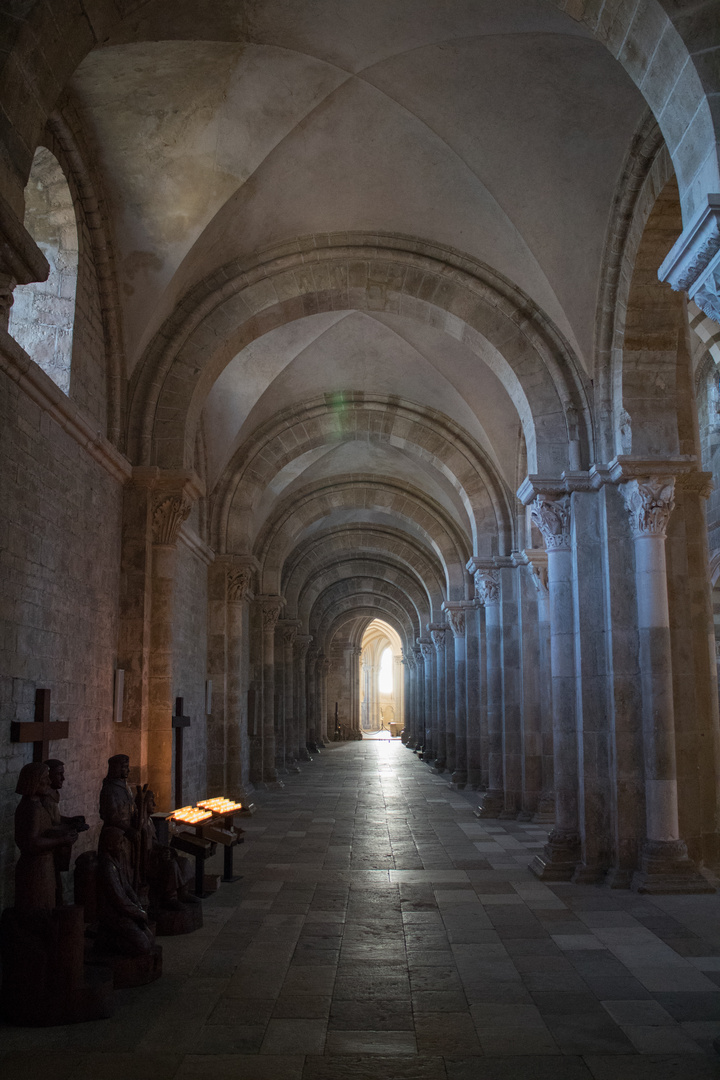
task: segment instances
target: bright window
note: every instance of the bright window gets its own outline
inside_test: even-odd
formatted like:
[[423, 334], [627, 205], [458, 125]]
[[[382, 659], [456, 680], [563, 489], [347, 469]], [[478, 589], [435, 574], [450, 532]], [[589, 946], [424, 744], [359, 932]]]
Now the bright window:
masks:
[[393, 656], [391, 648], [387, 647], [382, 653], [380, 666], [378, 683], [380, 693], [388, 694], [392, 694], [393, 690]]

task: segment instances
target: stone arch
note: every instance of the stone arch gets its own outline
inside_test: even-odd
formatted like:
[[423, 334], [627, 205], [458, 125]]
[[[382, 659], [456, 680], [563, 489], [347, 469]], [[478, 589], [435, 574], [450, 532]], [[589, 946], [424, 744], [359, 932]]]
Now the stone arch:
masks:
[[423, 625], [416, 607], [404, 588], [385, 579], [369, 574], [363, 577], [356, 576], [351, 579], [337, 579], [321, 590], [314, 601], [308, 617], [308, 632], [316, 636], [317, 628], [336, 611], [338, 603], [367, 596], [372, 599], [385, 598], [404, 611], [406, 618], [416, 637], [422, 636]]
[[243, 347], [272, 329], [310, 314], [334, 310], [388, 310], [431, 325], [464, 342], [499, 378], [518, 411], [527, 447], [529, 470], [555, 475], [593, 457], [594, 446], [587, 380], [564, 337], [530, 298], [491, 268], [449, 249], [394, 234], [347, 234], [300, 238], [291, 245], [267, 250], [250, 261], [236, 260], [190, 291], [148, 348], [133, 377], [129, 424], [129, 445], [132, 458], [139, 463], [178, 468], [191, 459], [193, 433], [209, 391], [222, 370]]
[[47, 279], [16, 287], [8, 328], [10, 334], [67, 396], [70, 391], [72, 350], [79, 257], [79, 236], [72, 193], [60, 162], [51, 150], [41, 145], [36, 149], [25, 192], [25, 227], [47, 259], [50, 269]]
[[360, 595], [339, 600], [337, 604], [315, 628], [314, 632], [318, 646], [325, 651], [329, 649], [332, 641], [339, 632], [342, 626], [353, 623], [360, 625], [360, 621], [366, 619], [368, 623], [377, 617], [381, 618], [392, 626], [400, 636], [405, 651], [414, 648], [416, 635], [413, 625], [407, 616], [405, 610], [392, 599], [385, 596], [370, 596]]
[[314, 605], [326, 589], [335, 584], [346, 583], [350, 592], [355, 587], [353, 582], [377, 579], [397, 587], [403, 591], [416, 612], [419, 625], [425, 625], [432, 620], [432, 612], [421, 584], [404, 570], [385, 561], [369, 558], [364, 559], [351, 557], [327, 566], [306, 582], [300, 595], [297, 611], [297, 616], [306, 626]]
[[[442, 561], [448, 595], [455, 599], [465, 599], [470, 580], [465, 570], [469, 555], [469, 544], [442, 506], [417, 489], [381, 477], [351, 475], [335, 477], [332, 481], [324, 480], [284, 499], [259, 534], [253, 552], [260, 565], [264, 592], [276, 594], [279, 590], [283, 565], [299, 534], [319, 519], [329, 517], [338, 510], [374, 508], [392, 514], [395, 519], [408, 522], [411, 527], [420, 531], [429, 546]], [[234, 545], [233, 550], [243, 550]]]
[[[475, 550], [487, 555], [510, 553], [513, 537], [513, 518], [510, 492], [481, 448], [450, 418], [436, 411], [408, 401], [393, 401], [368, 395], [348, 393], [342, 400], [315, 399], [299, 407], [285, 410], [255, 432], [238, 447], [216, 488], [213, 504], [213, 541], [221, 551], [228, 542], [231, 515], [247, 529], [249, 522], [248, 507], [253, 507], [276, 474], [290, 462], [317, 447], [352, 440], [376, 442], [396, 446], [420, 458], [438, 471], [458, 492], [468, 518]], [[233, 543], [249, 546], [251, 538], [233, 533]]]
[[402, 569], [421, 585], [431, 610], [438, 610], [445, 597], [443, 591], [444, 576], [440, 564], [430, 558], [420, 546], [400, 533], [390, 529], [384, 530], [360, 524], [328, 531], [307, 541], [287, 559], [283, 571], [281, 592], [286, 597], [287, 611], [296, 611], [298, 597], [307, 580], [330, 564], [343, 558], [373, 558]]

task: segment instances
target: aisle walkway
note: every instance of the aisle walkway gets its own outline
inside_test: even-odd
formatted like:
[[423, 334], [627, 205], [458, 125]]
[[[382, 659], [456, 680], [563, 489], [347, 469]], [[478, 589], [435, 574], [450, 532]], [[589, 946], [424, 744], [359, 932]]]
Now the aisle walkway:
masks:
[[720, 1076], [711, 1041], [720, 1031], [720, 901], [716, 896], [648, 899], [588, 886], [543, 887], [525, 868], [543, 832], [527, 823], [477, 822], [472, 795], [454, 792], [398, 742], [367, 741], [331, 747], [277, 793], [259, 795], [260, 810], [249, 826], [238, 882], [206, 901], [206, 927], [188, 938], [163, 939], [166, 974], [157, 985], [119, 994], [117, 1014], [109, 1021], [44, 1031], [1, 1030], [3, 1080], [52, 1075], [54, 1080], [442, 1080], [689, 1080]]

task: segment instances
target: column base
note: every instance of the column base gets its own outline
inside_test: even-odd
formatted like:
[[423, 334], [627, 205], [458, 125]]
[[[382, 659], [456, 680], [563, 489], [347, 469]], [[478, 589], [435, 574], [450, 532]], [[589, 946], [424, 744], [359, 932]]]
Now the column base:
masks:
[[553, 830], [545, 847], [542, 854], [536, 855], [529, 868], [541, 881], [570, 881], [573, 877], [580, 859], [580, 840], [577, 834]]
[[533, 823], [542, 824], [554, 824], [555, 820], [555, 805], [554, 794], [552, 790], [544, 790], [540, 795], [536, 811], [532, 819]]
[[306, 748], [310, 754], [317, 754], [320, 752], [317, 744], [314, 741], [306, 743]]
[[310, 754], [306, 747], [304, 747], [299, 750], [298, 755], [299, 760], [304, 762], [311, 761], [312, 759]]
[[574, 884], [598, 884], [605, 881], [607, 873], [607, 866], [593, 866], [579, 862], [571, 879]]
[[606, 876], [604, 884], [611, 889], [620, 889], [627, 890], [631, 888], [632, 880], [635, 871], [629, 868], [611, 867]]
[[479, 770], [468, 769], [468, 786], [470, 786], [472, 790], [477, 791], [482, 789], [482, 777]]
[[260, 786], [268, 791], [278, 791], [284, 789], [285, 785], [281, 780], [277, 778], [264, 781]]
[[482, 795], [481, 800], [474, 812], [476, 817], [481, 818], [498, 818], [504, 810], [504, 792], [495, 790], [489, 790]]
[[717, 891], [699, 872], [695, 863], [688, 857], [685, 843], [681, 841], [646, 841], [641, 854], [640, 869], [633, 874], [631, 888], [635, 891], [645, 894], [711, 894]]
[[464, 789], [467, 784], [467, 771], [456, 770], [451, 776], [450, 781], [450, 786], [459, 789]]
[[414, 735], [410, 735], [407, 739], [404, 744], [409, 750], [414, 750], [416, 745], [416, 738]]
[[533, 820], [533, 813], [527, 810], [521, 810], [517, 815], [517, 820], [527, 822]]
[[435, 755], [434, 751], [430, 748], [423, 750], [422, 759], [425, 763], [430, 763], [434, 761]]
[[439, 758], [436, 758], [433, 764], [433, 772], [440, 774], [444, 772], [446, 767], [445, 761]]

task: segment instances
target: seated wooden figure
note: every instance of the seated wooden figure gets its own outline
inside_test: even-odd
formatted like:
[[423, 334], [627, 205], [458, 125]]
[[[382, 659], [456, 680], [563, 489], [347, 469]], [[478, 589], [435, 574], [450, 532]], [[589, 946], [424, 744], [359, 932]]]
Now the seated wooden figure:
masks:
[[156, 934], [166, 936], [192, 932], [203, 925], [201, 900], [189, 891], [194, 882], [194, 870], [189, 860], [168, 845], [159, 842], [152, 817], [156, 810], [154, 791], [138, 787], [136, 801], [138, 809], [140, 840], [139, 876], [141, 885], [147, 887], [150, 915], [156, 925]]
[[56, 906], [56, 878], [54, 854], [59, 848], [74, 844], [78, 833], [66, 824], [55, 825], [43, 802], [51, 792], [48, 766], [38, 762], [24, 765], [15, 791], [22, 796], [15, 815], [15, 839], [21, 853], [15, 870], [15, 907], [4, 910], [0, 932], [3, 977], [1, 997], [3, 1014], [14, 1023], [42, 1026], [101, 1018], [111, 1015], [112, 981], [106, 972], [84, 969], [84, 925], [82, 908], [75, 906]]
[[98, 913], [98, 932], [95, 948], [96, 957], [106, 959], [113, 968], [116, 988], [141, 985], [155, 980], [160, 976], [162, 968], [162, 950], [155, 943], [155, 934], [149, 923], [149, 918], [130, 882], [124, 866], [124, 831], [109, 825], [102, 830], [97, 868], [96, 890]]

